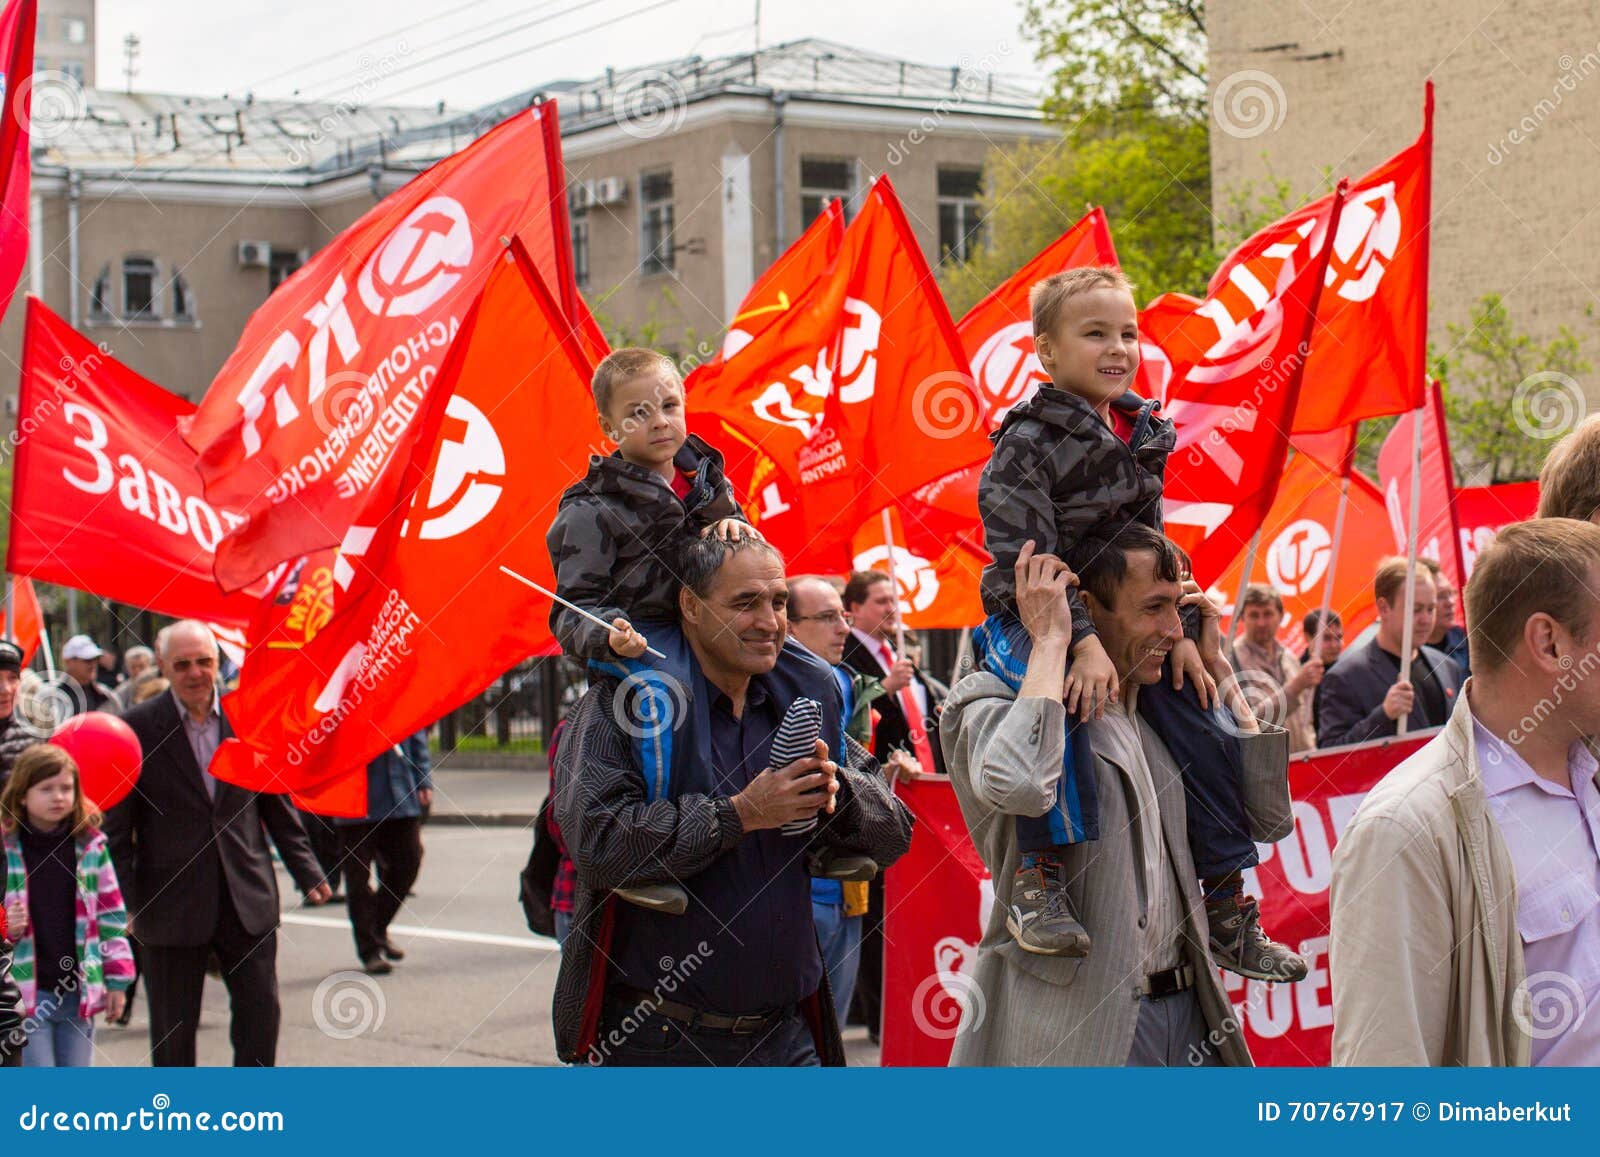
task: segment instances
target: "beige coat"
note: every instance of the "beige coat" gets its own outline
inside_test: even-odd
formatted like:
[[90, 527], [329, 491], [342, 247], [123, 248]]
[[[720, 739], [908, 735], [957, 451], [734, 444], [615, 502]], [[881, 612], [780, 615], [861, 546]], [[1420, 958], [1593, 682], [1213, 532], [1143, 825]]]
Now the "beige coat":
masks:
[[[971, 995], [952, 1050], [952, 1066], [1124, 1065], [1131, 1050], [1139, 1008], [1135, 987], [1143, 935], [1137, 926], [1146, 909], [1140, 851], [1144, 845], [1130, 772], [1098, 753], [1095, 759], [1102, 839], [1068, 848], [1064, 859], [1071, 898], [1094, 943], [1086, 959], [1046, 957], [1022, 951], [1004, 925], [1018, 856], [1014, 815], [1042, 815], [1052, 804], [1063, 760], [1065, 709], [1059, 700], [1017, 697], [1001, 680], [985, 672], [963, 678], [947, 701], [940, 723], [950, 778], [975, 845], [992, 874], [996, 900], [978, 948]], [[1252, 1063], [1238, 1021], [1207, 950], [1208, 930], [1187, 838], [1185, 794], [1180, 772], [1162, 743], [1141, 720], [1139, 726], [1157, 797], [1163, 838], [1184, 911], [1185, 953], [1200, 978], [1197, 993], [1217, 1055], [1227, 1066]], [[1275, 766], [1280, 781], [1287, 771], [1287, 737], [1280, 728], [1241, 741], [1248, 772]]]
[[1435, 738], [1384, 777], [1363, 802], [1334, 850], [1331, 890], [1332, 925], [1330, 955], [1334, 1026], [1332, 1058], [1335, 1065], [1527, 1065], [1530, 1053], [1529, 1010], [1513, 862], [1488, 809], [1476, 756], [1468, 695], [1463, 691], [1447, 724]]

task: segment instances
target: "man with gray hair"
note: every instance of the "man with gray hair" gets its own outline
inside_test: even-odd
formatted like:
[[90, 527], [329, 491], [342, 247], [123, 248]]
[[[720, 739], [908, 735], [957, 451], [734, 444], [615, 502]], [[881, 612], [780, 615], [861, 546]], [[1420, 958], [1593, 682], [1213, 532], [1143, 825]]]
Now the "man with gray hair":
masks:
[[160, 677], [156, 667], [155, 652], [149, 647], [139, 645], [127, 649], [122, 656], [128, 678], [114, 690], [121, 712], [125, 712], [135, 704], [134, 694], [142, 679]]
[[137, 937], [149, 1006], [153, 1064], [160, 1066], [193, 1066], [196, 1062], [196, 1037], [208, 957], [215, 953], [230, 997], [234, 1065], [273, 1066], [281, 1018], [275, 965], [279, 899], [267, 834], [310, 905], [323, 903], [331, 893], [291, 807], [283, 796], [249, 791], [215, 779], [208, 770], [214, 753], [232, 731], [220, 710], [216, 682], [218, 655], [215, 637], [205, 623], [186, 619], [163, 630], [158, 639], [161, 669], [172, 689], [130, 710], [125, 718], [140, 742], [143, 755], [139, 780], [130, 796], [107, 814], [104, 827]]
[[[843, 1049], [815, 932], [805, 848], [832, 847], [889, 864], [910, 846], [911, 816], [891, 795], [864, 748], [842, 736], [839, 690], [827, 665], [800, 648], [779, 664], [786, 643], [788, 591], [781, 555], [761, 539], [727, 542], [711, 535], [688, 546], [681, 561], [680, 617], [687, 682], [664, 723], [652, 726], [629, 706], [635, 686], [599, 671], [570, 719], [558, 753], [556, 816], [577, 871], [575, 920], [564, 946], [552, 1009], [561, 1059], [611, 1065], [842, 1065]], [[820, 737], [805, 756], [776, 758], [774, 741], [781, 726], [804, 698], [821, 710]], [[611, 892], [620, 886], [676, 881], [689, 898], [680, 916], [615, 902]], [[648, 798], [645, 768], [669, 786], [662, 798]]]

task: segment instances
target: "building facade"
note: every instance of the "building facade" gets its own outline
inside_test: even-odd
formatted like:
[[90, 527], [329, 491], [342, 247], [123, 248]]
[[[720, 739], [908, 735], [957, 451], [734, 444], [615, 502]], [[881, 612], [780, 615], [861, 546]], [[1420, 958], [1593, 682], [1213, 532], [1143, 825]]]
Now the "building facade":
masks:
[[[30, 263], [21, 284], [115, 356], [174, 392], [198, 400], [230, 353], [249, 316], [284, 278], [386, 194], [538, 97], [558, 101], [563, 127], [576, 265], [585, 296], [612, 333], [651, 340], [682, 357], [714, 345], [749, 285], [833, 196], [851, 206], [878, 173], [890, 173], [930, 263], [961, 255], [978, 240], [978, 172], [991, 148], [1055, 134], [1039, 120], [1037, 92], [988, 73], [922, 66], [811, 40], [714, 60], [692, 58], [588, 81], [553, 84], [462, 115], [431, 108], [364, 106], [359, 85], [346, 100], [319, 103], [220, 99], [82, 89], [59, 120], [34, 123], [34, 196]], [[0, 351], [17, 364], [25, 297], [20, 291], [0, 327]]]
[[[1325, 192], [1339, 175], [1359, 176], [1416, 139], [1421, 128], [1424, 80], [1436, 83], [1430, 290], [1430, 338], [1439, 350], [1451, 347], [1448, 325], [1466, 326], [1475, 302], [1488, 293], [1503, 295], [1514, 325], [1546, 341], [1564, 324], [1578, 334], [1590, 359], [1600, 361], [1600, 333], [1588, 313], [1600, 298], [1600, 205], [1587, 178], [1600, 156], [1600, 28], [1589, 0], [1549, 0], [1503, 6], [1486, 0], [1416, 0], [1402, 5], [1369, 0], [1308, 0], [1300, 4], [1232, 0], [1208, 7], [1209, 77], [1214, 100], [1211, 142], [1215, 194], [1219, 204], [1231, 192], [1279, 178], [1306, 198]], [[1600, 397], [1590, 381], [1589, 402]]]

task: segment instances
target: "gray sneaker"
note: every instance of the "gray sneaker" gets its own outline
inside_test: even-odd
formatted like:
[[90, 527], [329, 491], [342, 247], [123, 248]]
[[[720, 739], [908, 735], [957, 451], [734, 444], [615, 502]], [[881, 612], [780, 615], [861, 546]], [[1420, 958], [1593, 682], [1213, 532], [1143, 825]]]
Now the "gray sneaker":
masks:
[[614, 889], [614, 893], [618, 898], [646, 909], [672, 915], [683, 915], [687, 906], [687, 894], [683, 888], [675, 884], [658, 884]]
[[1307, 961], [1284, 945], [1270, 939], [1261, 928], [1257, 900], [1237, 893], [1225, 901], [1207, 905], [1210, 934], [1210, 950], [1216, 964], [1222, 968], [1252, 979], [1275, 982], [1294, 982], [1305, 978], [1308, 972]]
[[1038, 866], [1018, 869], [1013, 880], [1010, 905], [1007, 915], [1007, 928], [1020, 947], [1031, 953], [1049, 956], [1086, 957], [1090, 950], [1090, 936], [1073, 912], [1060, 865], [1049, 861], [1041, 861]]

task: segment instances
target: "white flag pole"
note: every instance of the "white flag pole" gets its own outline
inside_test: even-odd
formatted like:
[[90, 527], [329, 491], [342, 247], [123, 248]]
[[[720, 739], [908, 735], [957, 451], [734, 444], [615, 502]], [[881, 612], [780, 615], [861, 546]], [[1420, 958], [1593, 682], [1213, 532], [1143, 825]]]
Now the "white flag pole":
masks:
[[[1418, 525], [1420, 514], [1420, 464], [1423, 422], [1426, 416], [1426, 405], [1413, 413], [1413, 429], [1409, 521], [1407, 539], [1407, 569], [1403, 596], [1404, 618], [1400, 661], [1399, 682], [1410, 681], [1414, 628], [1414, 616], [1413, 612], [1416, 576]], [[1408, 729], [1408, 714], [1397, 719], [1397, 735], [1404, 736]]]
[[14, 624], [15, 580], [13, 576], [8, 575], [6, 583], [4, 611], [5, 618], [4, 627], [4, 638], [9, 641], [16, 641], [17, 637]]
[[1238, 592], [1233, 604], [1228, 635], [1229, 645], [1236, 636], [1240, 623], [1240, 605], [1250, 582], [1261, 538], [1261, 527], [1258, 526], [1249, 543], [1246, 554]]
[[904, 657], [904, 624], [898, 610], [899, 588], [895, 558], [895, 548], [890, 509], [886, 507], [881, 511], [882, 525], [887, 553], [887, 562], [893, 590], [896, 601], [896, 659]]
[[1308, 644], [1312, 645], [1311, 658], [1321, 659], [1322, 646], [1331, 612], [1334, 586], [1348, 501], [1349, 485], [1348, 471], [1341, 479], [1341, 490], [1336, 512], [1323, 598], [1319, 614], [1317, 635], [1313, 645], [1308, 639]]

